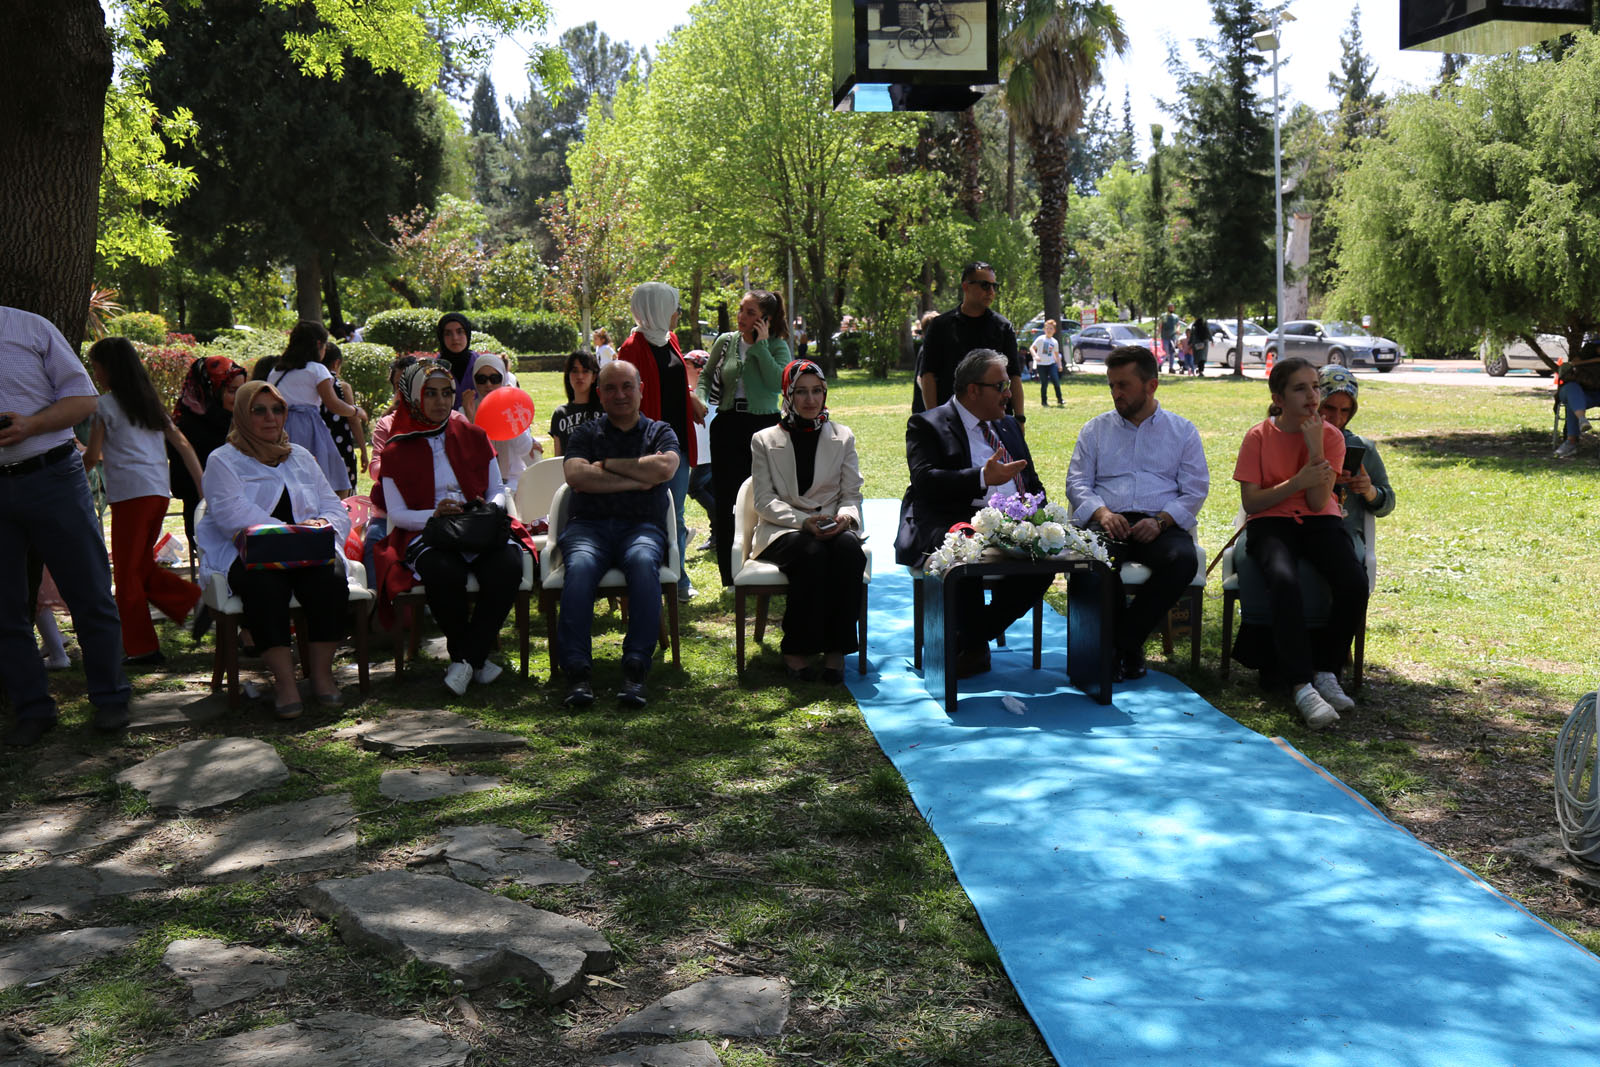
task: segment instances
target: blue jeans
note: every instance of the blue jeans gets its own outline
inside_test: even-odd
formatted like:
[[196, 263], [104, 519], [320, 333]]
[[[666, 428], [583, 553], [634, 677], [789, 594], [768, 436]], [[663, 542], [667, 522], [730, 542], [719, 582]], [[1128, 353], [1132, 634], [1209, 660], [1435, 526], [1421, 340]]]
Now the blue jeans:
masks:
[[1567, 382], [1559, 387], [1559, 396], [1566, 409], [1564, 433], [1567, 438], [1577, 438], [1580, 434], [1579, 416], [1591, 407], [1600, 407], [1600, 390], [1590, 390], [1576, 382]]
[[1054, 363], [1042, 365], [1037, 369], [1041, 390], [1041, 406], [1047, 405], [1048, 400], [1047, 391], [1050, 384], [1054, 385], [1058, 405], [1063, 403], [1058, 369]]
[[370, 520], [364, 535], [363, 544], [363, 563], [366, 574], [366, 585], [368, 589], [376, 591], [375, 549], [386, 538], [388, 531], [387, 516], [374, 516]]
[[[669, 483], [669, 488], [673, 496], [680, 562], [686, 551], [688, 534], [685, 516], [685, 508], [691, 471], [686, 455], [679, 453], [680, 462], [677, 472]], [[691, 589], [691, 583], [686, 566], [682, 566], [678, 587], [681, 593]]]
[[660, 569], [666, 554], [665, 533], [655, 524], [615, 519], [573, 521], [563, 529], [558, 543], [565, 562], [565, 583], [562, 590], [557, 635], [561, 667], [570, 679], [586, 678], [591, 670], [593, 609], [599, 582], [606, 571], [616, 567], [624, 573], [630, 602], [628, 623], [623, 643], [623, 660], [649, 664], [658, 639], [662, 603]]
[[0, 478], [0, 560], [10, 561], [0, 570], [0, 680], [9, 694], [16, 719], [56, 720], [57, 710], [35, 642], [27, 605], [26, 555], [29, 547], [44, 560], [70, 610], [83, 657], [88, 696], [97, 709], [114, 711], [128, 707], [131, 688], [121, 665], [123, 651], [120, 619], [112, 593], [109, 561], [82, 464], [76, 454], [69, 454], [37, 471]]

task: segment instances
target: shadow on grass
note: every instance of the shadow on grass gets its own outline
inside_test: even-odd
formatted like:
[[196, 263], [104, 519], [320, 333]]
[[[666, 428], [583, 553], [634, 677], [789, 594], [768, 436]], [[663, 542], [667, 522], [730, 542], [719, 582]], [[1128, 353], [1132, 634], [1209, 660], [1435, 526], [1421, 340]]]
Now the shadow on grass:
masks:
[[[1389, 437], [1381, 442], [1382, 449], [1405, 453], [1420, 464], [1436, 467], [1455, 466], [1464, 462], [1495, 470], [1524, 471], [1534, 467], [1544, 468], [1555, 462], [1552, 457], [1552, 439], [1549, 432], [1530, 427], [1516, 430], [1495, 432], [1469, 431]], [[1562, 466], [1563, 470], [1582, 477], [1593, 477], [1600, 473], [1600, 464], [1591, 441], [1586, 440], [1578, 458]]]

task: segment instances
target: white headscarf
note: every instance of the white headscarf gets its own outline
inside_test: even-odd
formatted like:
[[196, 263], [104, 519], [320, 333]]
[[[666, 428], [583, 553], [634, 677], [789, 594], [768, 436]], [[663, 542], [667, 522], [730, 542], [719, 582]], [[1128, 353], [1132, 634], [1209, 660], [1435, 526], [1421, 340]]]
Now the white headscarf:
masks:
[[679, 308], [679, 295], [677, 290], [671, 286], [661, 282], [647, 282], [639, 285], [632, 293], [630, 305], [639, 333], [652, 345], [658, 346], [667, 344], [672, 316]]
[[487, 367], [499, 371], [502, 376], [502, 386], [509, 387], [515, 387], [519, 385], [515, 376], [510, 372], [506, 361], [502, 356], [491, 353], [478, 353], [473, 368], [475, 375], [478, 369]]

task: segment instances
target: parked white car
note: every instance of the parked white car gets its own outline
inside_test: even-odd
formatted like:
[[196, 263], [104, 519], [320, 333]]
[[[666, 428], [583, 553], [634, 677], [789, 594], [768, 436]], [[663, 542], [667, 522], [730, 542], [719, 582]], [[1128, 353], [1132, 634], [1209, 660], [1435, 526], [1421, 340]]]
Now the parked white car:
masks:
[[[1299, 357], [1307, 359], [1314, 365], [1372, 366], [1385, 373], [1390, 372], [1403, 360], [1403, 354], [1398, 344], [1390, 339], [1373, 335], [1358, 323], [1335, 320], [1298, 320], [1284, 323], [1281, 331], [1283, 351], [1286, 357]], [[1269, 371], [1276, 361], [1279, 332], [1270, 332], [1264, 343], [1265, 361]]]
[[[1522, 338], [1496, 339], [1486, 335], [1480, 343], [1479, 354], [1486, 373], [1492, 376], [1503, 376], [1511, 369], [1528, 369], [1548, 378], [1554, 373]], [[1538, 334], [1539, 347], [1552, 359], [1559, 363], [1567, 358], [1568, 348], [1565, 337], [1549, 334]]]
[[[1208, 354], [1208, 364], [1232, 368], [1236, 363], [1238, 356], [1238, 347], [1233, 336], [1237, 320], [1208, 317], [1207, 321], [1212, 333], [1212, 346]], [[1244, 347], [1244, 357], [1246, 364], [1264, 362], [1263, 351], [1268, 332], [1254, 321], [1246, 319], [1243, 324], [1245, 338]]]

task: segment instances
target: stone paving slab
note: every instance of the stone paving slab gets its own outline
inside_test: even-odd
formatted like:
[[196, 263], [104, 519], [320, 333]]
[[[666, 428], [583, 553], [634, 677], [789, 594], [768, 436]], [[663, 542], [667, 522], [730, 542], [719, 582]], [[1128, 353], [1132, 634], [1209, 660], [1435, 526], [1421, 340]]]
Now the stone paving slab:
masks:
[[735, 976], [720, 976], [705, 980], [669, 994], [606, 1030], [601, 1036], [607, 1038], [644, 1038], [662, 1036], [673, 1037], [685, 1033], [705, 1033], [731, 1037], [765, 1037], [779, 1035], [788, 1016], [790, 999], [788, 985], [781, 979]]
[[123, 926], [79, 929], [24, 938], [0, 946], [0, 989], [43, 982], [85, 962], [117, 954], [132, 945], [141, 932], [138, 927]]
[[377, 1067], [463, 1067], [471, 1047], [449, 1037], [440, 1027], [415, 1019], [390, 1020], [357, 1013], [340, 1011], [223, 1038], [219, 1038], [139, 1056], [131, 1061], [131, 1067]]
[[336, 732], [335, 736], [353, 738], [361, 747], [388, 755], [407, 755], [460, 754], [509, 751], [526, 747], [527, 739], [514, 734], [478, 729], [465, 717], [440, 709], [424, 710], [396, 709], [382, 719], [363, 723]]
[[272, 745], [262, 740], [230, 737], [191, 741], [139, 763], [115, 775], [115, 780], [147, 794], [150, 804], [156, 808], [197, 811], [220, 806], [247, 795], [282, 784], [290, 773]]
[[195, 938], [176, 940], [170, 944], [163, 956], [163, 964], [190, 986], [192, 1000], [188, 1014], [196, 1016], [226, 1005], [249, 999], [263, 992], [285, 988], [290, 970], [280, 958], [270, 953], [247, 946], [230, 946], [220, 940]]
[[380, 794], [388, 798], [410, 803], [420, 802], [441, 797], [491, 790], [503, 784], [497, 776], [454, 775], [449, 770], [412, 768], [384, 772], [380, 779]]
[[91, 852], [140, 837], [154, 830], [161, 822], [153, 818], [125, 819], [103, 807], [70, 807], [51, 809], [34, 809], [23, 815], [0, 819], [0, 854], [40, 853], [58, 857], [80, 852]]
[[462, 881], [483, 882], [507, 879], [528, 886], [583, 883], [593, 874], [591, 870], [557, 857], [554, 846], [545, 840], [524, 834], [514, 829], [493, 825], [446, 827], [440, 834], [441, 841], [418, 852], [411, 862], [443, 861], [448, 864], [451, 874]]
[[721, 1067], [722, 1061], [711, 1044], [703, 1040], [673, 1044], [652, 1046], [638, 1046], [625, 1052], [606, 1057], [596, 1061], [596, 1067]]
[[404, 871], [387, 871], [356, 878], [324, 880], [302, 890], [301, 899], [316, 913], [334, 921], [341, 937], [352, 945], [390, 956], [442, 967], [465, 988], [474, 989], [513, 977], [521, 978], [550, 1004], [568, 999], [582, 990], [584, 974], [609, 970], [615, 965], [612, 950], [600, 932], [582, 923], [468, 886], [453, 879]]
[[225, 694], [213, 694], [208, 689], [159, 692], [136, 696], [129, 705], [129, 732], [151, 731], [169, 728], [204, 725], [219, 718], [228, 711]]
[[116, 859], [89, 866], [82, 866], [66, 860], [52, 859], [43, 863], [13, 871], [0, 880], [0, 911], [28, 914], [54, 915], [72, 919], [91, 910], [97, 901], [163, 887], [166, 882], [160, 871]]
[[1592, 899], [1600, 899], [1600, 868], [1577, 859], [1567, 851], [1558, 831], [1546, 834], [1511, 840], [1506, 847], [1508, 851], [1529, 863], [1535, 870], [1565, 881]]
[[201, 881], [234, 881], [266, 871], [274, 874], [330, 870], [354, 857], [358, 837], [354, 822], [355, 808], [347, 793], [276, 805], [247, 812], [207, 829], [180, 848], [189, 876]]

